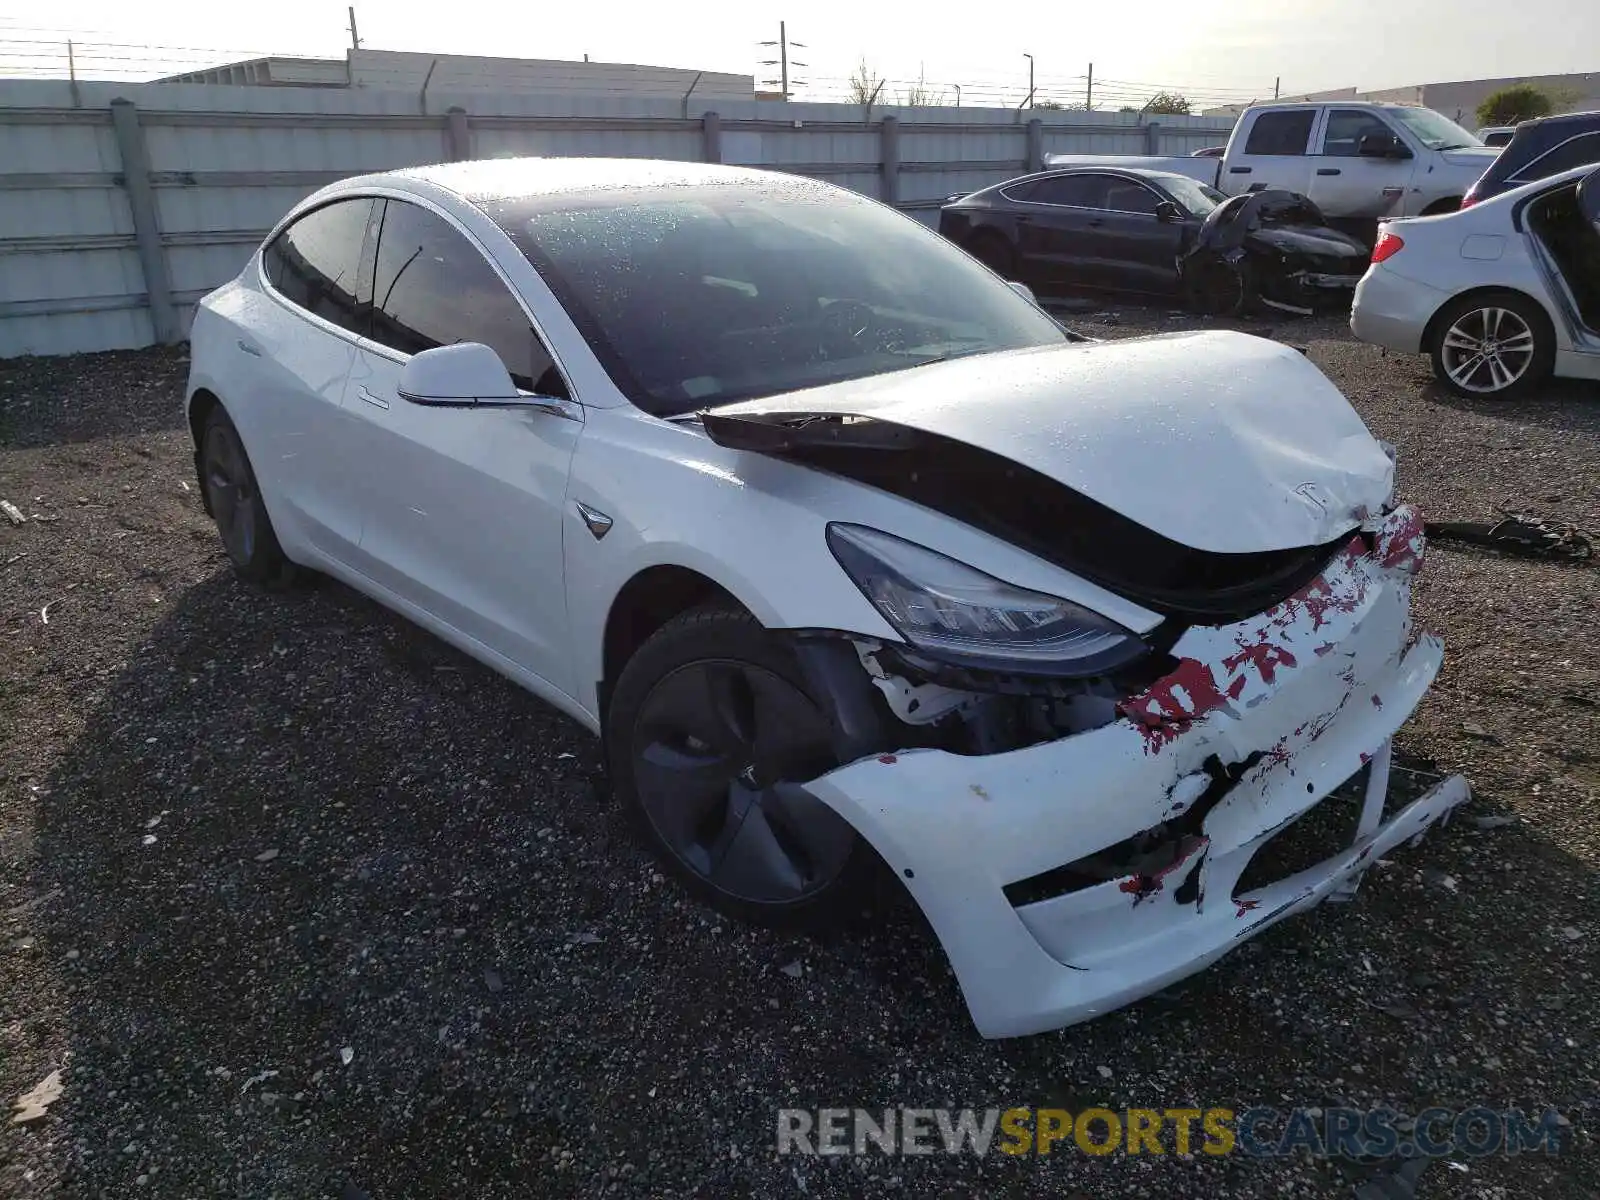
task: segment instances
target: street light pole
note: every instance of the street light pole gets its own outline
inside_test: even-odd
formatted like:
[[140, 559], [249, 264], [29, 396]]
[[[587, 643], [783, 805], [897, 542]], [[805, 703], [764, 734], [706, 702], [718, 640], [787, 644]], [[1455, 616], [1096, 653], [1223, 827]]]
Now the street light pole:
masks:
[[1035, 68], [1034, 55], [1024, 52], [1023, 56], [1029, 61], [1029, 83], [1027, 96], [1023, 104], [1018, 107], [1032, 108], [1035, 91]]

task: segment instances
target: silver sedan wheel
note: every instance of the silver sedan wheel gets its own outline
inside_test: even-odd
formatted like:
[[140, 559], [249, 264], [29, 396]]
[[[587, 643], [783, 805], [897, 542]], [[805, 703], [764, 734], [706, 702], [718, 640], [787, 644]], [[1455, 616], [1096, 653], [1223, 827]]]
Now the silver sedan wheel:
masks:
[[1469, 311], [1461, 315], [1445, 332], [1441, 346], [1441, 356], [1445, 370], [1453, 382], [1465, 391], [1481, 394], [1492, 394], [1509, 388], [1526, 374], [1535, 357], [1535, 336], [1524, 319], [1511, 309], [1491, 306]]

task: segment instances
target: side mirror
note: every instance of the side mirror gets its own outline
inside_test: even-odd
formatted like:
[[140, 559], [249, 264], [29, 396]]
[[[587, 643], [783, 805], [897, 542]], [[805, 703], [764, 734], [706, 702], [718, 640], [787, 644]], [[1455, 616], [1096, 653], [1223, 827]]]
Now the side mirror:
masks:
[[499, 355], [485, 344], [465, 342], [429, 349], [415, 354], [402, 369], [397, 391], [402, 398], [414, 404], [450, 407], [469, 407], [483, 405], [517, 405], [529, 402], [529, 398], [520, 395]]
[[1007, 285], [1018, 295], [1029, 302], [1037, 306], [1037, 300], [1031, 289], [1026, 285], [1020, 282], [1014, 281], [1007, 281]]
[[1156, 207], [1155, 214], [1160, 222], [1171, 223], [1179, 221], [1182, 215], [1177, 204], [1170, 201], [1160, 201]]
[[1412, 157], [1411, 151], [1394, 134], [1372, 133], [1362, 136], [1358, 143], [1357, 150], [1359, 156], [1370, 158], [1407, 159]]

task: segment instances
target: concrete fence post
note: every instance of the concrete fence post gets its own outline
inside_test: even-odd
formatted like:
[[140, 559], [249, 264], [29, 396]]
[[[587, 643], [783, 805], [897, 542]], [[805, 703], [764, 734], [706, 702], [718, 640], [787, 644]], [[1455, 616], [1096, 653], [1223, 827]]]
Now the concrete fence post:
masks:
[[1032, 173], [1044, 170], [1043, 125], [1042, 119], [1036, 117], [1029, 120], [1027, 127], [1027, 172]]
[[703, 161], [710, 163], [722, 163], [720, 114], [713, 112], [705, 112], [702, 117]]
[[881, 160], [881, 182], [880, 199], [886, 204], [897, 205], [900, 199], [899, 190], [900, 154], [898, 117], [886, 115], [881, 119], [880, 128]]
[[1160, 136], [1160, 124], [1156, 122], [1145, 125], [1145, 153], [1150, 156], [1159, 154]]
[[180, 340], [180, 331], [150, 177], [148, 151], [135, 104], [130, 100], [120, 98], [110, 101], [110, 111], [122, 166], [122, 182], [129, 204], [155, 341], [161, 344], [171, 344]]
[[446, 136], [449, 160], [454, 161], [463, 161], [472, 158], [472, 141], [465, 108], [453, 106], [446, 111]]

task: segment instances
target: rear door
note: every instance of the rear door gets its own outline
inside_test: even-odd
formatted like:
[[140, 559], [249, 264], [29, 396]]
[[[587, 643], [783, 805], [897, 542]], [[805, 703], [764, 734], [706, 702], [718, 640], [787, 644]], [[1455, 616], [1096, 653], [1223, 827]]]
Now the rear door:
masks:
[[340, 199], [299, 216], [262, 250], [261, 266], [266, 296], [237, 340], [241, 363], [253, 368], [255, 403], [247, 407], [260, 428], [240, 428], [258, 469], [280, 504], [282, 518], [318, 549], [336, 559], [348, 562], [358, 546], [362, 525], [361, 501], [340, 448], [349, 441], [349, 417], [343, 406], [344, 389], [364, 324], [371, 291], [360, 277], [360, 260], [375, 206], [372, 197]]
[[[1027, 186], [1025, 203], [1018, 215], [1019, 244], [1040, 263], [1040, 271], [1049, 285], [1129, 291], [1150, 291], [1150, 271], [1160, 257], [1160, 245], [1169, 227], [1154, 219], [1158, 196], [1127, 178], [1097, 171], [1078, 171], [1036, 180]], [[1111, 206], [1114, 201], [1129, 208]]]
[[[391, 592], [568, 694], [572, 691], [562, 561], [562, 519], [570, 462], [583, 426], [582, 409], [570, 401], [568, 385], [516, 296], [480, 245], [440, 210], [392, 198], [383, 203], [374, 265], [372, 322], [350, 374], [345, 403], [366, 425], [360, 476], [367, 490], [360, 569]], [[442, 408], [413, 404], [398, 395], [400, 373], [411, 355], [433, 347], [471, 341], [494, 348], [521, 391], [558, 400], [561, 414], [530, 408]]]
[[1400, 215], [1407, 189], [1418, 159], [1401, 159], [1364, 157], [1359, 154], [1360, 140], [1370, 134], [1405, 139], [1400, 131], [1369, 110], [1329, 107], [1319, 135], [1308, 195], [1327, 215], [1344, 219], [1375, 219]]
[[1315, 107], [1267, 109], [1245, 114], [1247, 124], [1231, 139], [1218, 184], [1218, 188], [1231, 196], [1262, 187], [1283, 188], [1304, 194], [1309, 192], [1311, 173], [1310, 146], [1320, 110]]
[[1093, 199], [1093, 190], [1083, 174], [1070, 174], [1043, 178], [1006, 187], [1002, 193], [1016, 205], [1018, 257], [1030, 286], [1049, 288], [1086, 286], [1085, 237], [1092, 214], [1084, 199]]

